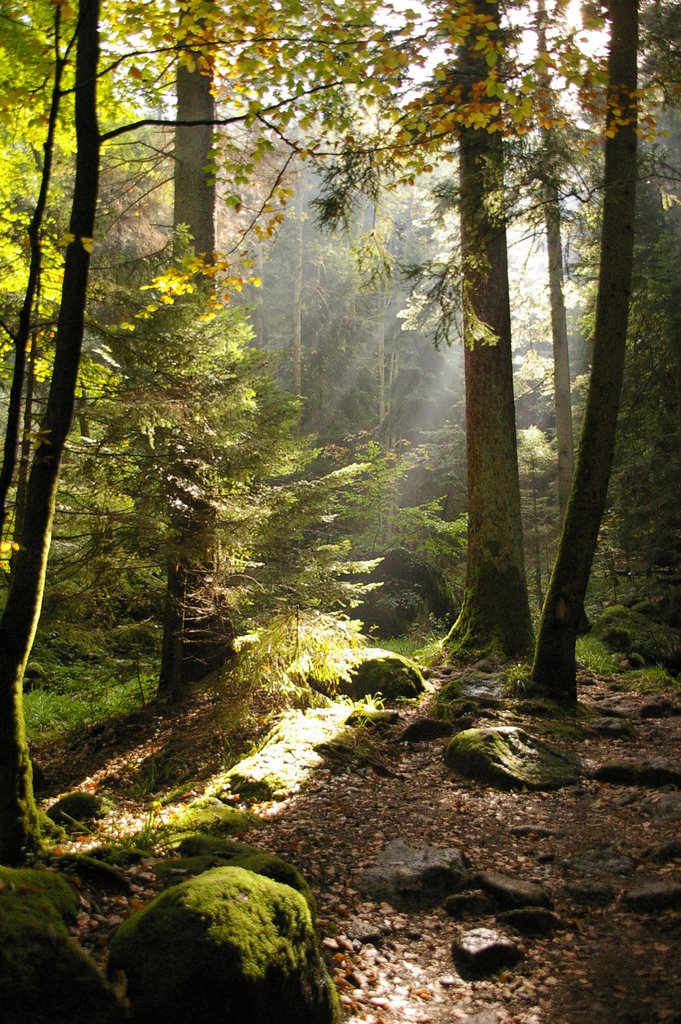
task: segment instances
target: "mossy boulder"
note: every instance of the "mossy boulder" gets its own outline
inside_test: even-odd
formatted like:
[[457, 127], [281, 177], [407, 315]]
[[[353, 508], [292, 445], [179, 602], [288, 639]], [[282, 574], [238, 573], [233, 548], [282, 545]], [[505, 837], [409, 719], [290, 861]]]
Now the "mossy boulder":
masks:
[[511, 726], [466, 729], [453, 737], [445, 751], [445, 763], [460, 776], [502, 789], [526, 788], [536, 790], [550, 790], [575, 783], [579, 777], [580, 766], [577, 758], [552, 746], [516, 727]]
[[68, 831], [76, 833], [88, 830], [89, 826], [105, 814], [105, 802], [101, 796], [85, 791], [76, 791], [62, 797], [48, 808], [46, 812], [47, 817]]
[[362, 661], [352, 670], [350, 681], [339, 686], [339, 692], [356, 700], [380, 693], [385, 699], [392, 700], [399, 698], [415, 698], [424, 691], [424, 679], [417, 665], [409, 659], [398, 654], [378, 648], [367, 648], [363, 653]]
[[0, 1018], [3, 1024], [118, 1024], [124, 1019], [117, 1001], [96, 966], [69, 934], [66, 923], [74, 921], [80, 908], [77, 894], [67, 881], [52, 871], [0, 868]]
[[373, 584], [381, 584], [366, 595], [355, 612], [368, 628], [373, 627], [379, 637], [391, 637], [403, 635], [410, 627], [419, 622], [426, 623], [431, 617], [451, 626], [456, 616], [457, 607], [454, 593], [444, 574], [434, 566], [416, 557], [404, 549], [396, 549], [388, 552], [380, 562], [363, 580]]
[[127, 980], [132, 1024], [185, 1024], [192, 1019], [210, 1024], [263, 1024], [266, 1020], [282, 1024], [338, 1024], [340, 1017], [338, 998], [324, 966], [306, 899], [288, 886], [239, 867], [219, 867], [173, 887], [124, 922], [111, 941], [109, 973], [123, 972]]
[[203, 797], [188, 804], [170, 823], [172, 830], [178, 833], [190, 833], [197, 832], [215, 835], [241, 835], [258, 825], [259, 820], [255, 814], [228, 805], [213, 797]]
[[593, 630], [594, 634], [604, 641], [611, 650], [630, 656], [640, 655], [648, 664], [659, 665], [676, 672], [681, 671], [681, 631], [666, 624], [655, 621], [642, 611], [620, 605], [613, 605], [605, 610], [600, 618], [594, 623]]
[[175, 875], [178, 882], [182, 873], [195, 876], [217, 866], [227, 866], [240, 867], [289, 886], [302, 894], [309, 905], [313, 917], [316, 917], [316, 903], [310, 887], [298, 869], [287, 861], [270, 852], [249, 844], [206, 836], [189, 836], [180, 842], [177, 849], [182, 856], [178, 859], [165, 859], [156, 864], [155, 872], [158, 877], [168, 879]]

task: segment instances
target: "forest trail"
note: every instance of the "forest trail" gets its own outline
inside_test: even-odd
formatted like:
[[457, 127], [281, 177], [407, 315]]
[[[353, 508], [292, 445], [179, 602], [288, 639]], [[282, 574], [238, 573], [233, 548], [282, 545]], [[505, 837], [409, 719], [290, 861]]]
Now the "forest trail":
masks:
[[[346, 1024], [443, 1024], [459, 1020], [475, 1024], [660, 1024], [681, 1022], [681, 835], [681, 792], [673, 772], [681, 773], [681, 701], [675, 696], [628, 693], [618, 681], [582, 675], [579, 701], [598, 713], [605, 736], [590, 728], [588, 737], [558, 740], [581, 757], [585, 771], [579, 783], [553, 792], [504, 792], [456, 778], [443, 763], [444, 738], [410, 743], [400, 739], [407, 724], [428, 714], [428, 705], [396, 705], [399, 719], [372, 737], [369, 758], [331, 760], [286, 800], [256, 807], [265, 823], [244, 838], [293, 862], [304, 872], [317, 898], [322, 941], [343, 1003]], [[473, 871], [494, 872], [541, 884], [549, 893], [558, 926], [550, 935], [524, 935], [498, 921], [497, 912], [481, 893], [448, 914], [443, 896], [431, 906], [394, 905], [361, 892], [359, 877], [389, 842], [400, 838], [411, 847], [455, 847], [464, 852]], [[455, 968], [451, 947], [465, 932], [483, 927], [503, 932], [518, 946], [522, 959], [492, 976], [464, 981]], [[673, 774], [658, 773], [622, 786], [590, 777], [600, 764], [663, 765]], [[107, 913], [93, 936], [85, 919], [80, 939], [103, 958]], [[134, 877], [137, 900], [157, 890], [151, 861]], [[524, 724], [535, 736], [551, 733], [551, 723], [535, 717]], [[502, 706], [479, 709], [486, 722], [504, 715]], [[197, 718], [189, 718], [196, 750], [201, 748]], [[126, 914], [120, 896], [113, 918]]]

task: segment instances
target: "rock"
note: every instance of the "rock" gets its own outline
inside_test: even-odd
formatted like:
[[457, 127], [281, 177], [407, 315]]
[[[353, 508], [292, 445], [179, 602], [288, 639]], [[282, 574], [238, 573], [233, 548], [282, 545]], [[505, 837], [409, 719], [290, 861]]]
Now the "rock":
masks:
[[169, 824], [174, 832], [179, 833], [203, 832], [215, 835], [236, 835], [245, 833], [259, 823], [257, 817], [252, 813], [239, 810], [222, 802], [216, 797], [203, 797], [189, 803]]
[[660, 665], [673, 671], [681, 670], [681, 631], [655, 621], [642, 612], [620, 605], [614, 605], [605, 610], [600, 618], [593, 624], [593, 633], [607, 644], [612, 650], [628, 656], [641, 655], [648, 664]]
[[522, 837], [531, 835], [540, 838], [558, 837], [565, 834], [565, 830], [539, 825], [529, 824], [527, 825], [512, 826], [509, 830], [511, 834]]
[[468, 882], [469, 874], [464, 854], [458, 849], [427, 846], [416, 848], [409, 846], [400, 838], [389, 843], [380, 851], [376, 864], [359, 872], [354, 879], [357, 888], [377, 899], [400, 903], [404, 902], [433, 903], [446, 894], [462, 888]]
[[659, 698], [655, 700], [644, 704], [639, 708], [639, 714], [642, 719], [651, 719], [669, 717], [681, 714], [681, 708], [666, 698]]
[[345, 927], [345, 933], [350, 939], [358, 941], [362, 943], [376, 943], [381, 941], [384, 937], [384, 933], [381, 927], [372, 924], [359, 918], [349, 920]]
[[484, 890], [492, 894], [503, 906], [511, 908], [536, 907], [550, 907], [552, 903], [551, 897], [541, 884], [520, 879], [497, 872], [489, 871], [482, 871], [474, 874], [474, 881]]
[[211, 1024], [262, 1024], [265, 1020], [282, 1024], [338, 1024], [340, 1017], [338, 998], [325, 969], [308, 906], [300, 894], [284, 885], [240, 868], [218, 867], [170, 889], [122, 923], [111, 942], [109, 973], [122, 972], [127, 979], [132, 1024], [185, 1024], [189, 1021], [204, 1021]]
[[614, 898], [614, 887], [607, 883], [590, 879], [580, 879], [569, 882], [566, 887], [567, 891], [573, 902], [581, 906], [605, 906], [611, 903]]
[[453, 727], [450, 723], [431, 718], [425, 718], [416, 720], [408, 725], [398, 738], [399, 742], [409, 742], [413, 743], [426, 741], [451, 736]]
[[453, 918], [458, 920], [470, 916], [483, 916], [492, 912], [494, 904], [489, 895], [481, 890], [469, 892], [454, 893], [448, 896], [443, 905], [443, 909]]
[[480, 928], [466, 932], [453, 943], [452, 952], [455, 965], [462, 978], [469, 980], [485, 977], [517, 963], [523, 955], [517, 944], [505, 935], [488, 928]]
[[453, 622], [456, 614], [456, 603], [454, 594], [444, 574], [432, 565], [402, 549], [395, 549], [387, 553], [376, 567], [367, 575], [362, 577], [362, 582], [382, 584], [369, 592], [355, 610], [355, 614], [368, 627], [374, 626], [379, 637], [401, 636], [416, 622], [427, 622], [430, 616], [449, 625]]
[[673, 840], [646, 852], [646, 859], [651, 860], [657, 863], [665, 863], [670, 860], [681, 859], [681, 840]]
[[523, 907], [502, 912], [498, 916], [498, 920], [502, 923], [513, 927], [523, 934], [530, 935], [540, 934], [547, 935], [561, 927], [561, 921], [557, 915], [544, 907]]
[[635, 734], [634, 728], [629, 721], [618, 718], [608, 717], [594, 720], [590, 723], [593, 731], [598, 735], [615, 739], [632, 739]]
[[635, 868], [635, 862], [630, 858], [621, 854], [617, 850], [610, 847], [604, 847], [584, 852], [568, 860], [569, 866], [582, 874], [599, 876], [604, 875], [617, 875], [624, 876], [631, 875]]
[[580, 772], [579, 762], [573, 755], [565, 753], [530, 735], [520, 728], [508, 726], [464, 730], [454, 736], [447, 746], [445, 753], [445, 764], [461, 776], [504, 789], [526, 788], [536, 790], [547, 790], [573, 784], [578, 780]]
[[677, 793], [662, 793], [649, 797], [641, 802], [641, 808], [652, 817], [658, 820], [681, 820], [681, 794]]
[[399, 698], [412, 698], [417, 696], [424, 690], [424, 680], [416, 664], [403, 656], [378, 648], [366, 648], [363, 654], [363, 659], [351, 672], [350, 682], [341, 683], [338, 688], [340, 693], [351, 697], [355, 700], [380, 693], [387, 701]]
[[591, 778], [612, 784], [632, 786], [636, 785], [657, 788], [671, 785], [676, 786], [681, 786], [681, 767], [669, 764], [660, 760], [653, 760], [640, 765], [632, 761], [616, 761], [603, 763], [591, 772]]
[[130, 881], [123, 872], [101, 860], [84, 854], [66, 854], [55, 858], [54, 863], [57, 868], [65, 873], [74, 875], [106, 890], [127, 893], [130, 889]]
[[80, 909], [78, 896], [69, 883], [56, 873], [41, 870], [0, 868], [0, 1017], [3, 1024], [121, 1024], [124, 1017], [114, 996], [94, 963], [70, 936], [66, 925], [74, 922]]
[[638, 766], [632, 762], [614, 761], [600, 764], [590, 773], [590, 777], [595, 780], [612, 784], [633, 786], [637, 784], [638, 780]]
[[104, 802], [101, 796], [85, 791], [78, 791], [66, 795], [58, 800], [47, 809], [46, 814], [53, 821], [68, 831], [76, 833], [86, 831], [88, 826], [103, 816], [104, 812]]
[[622, 902], [627, 909], [653, 912], [681, 908], [681, 884], [668, 879], [641, 880], [623, 895]]

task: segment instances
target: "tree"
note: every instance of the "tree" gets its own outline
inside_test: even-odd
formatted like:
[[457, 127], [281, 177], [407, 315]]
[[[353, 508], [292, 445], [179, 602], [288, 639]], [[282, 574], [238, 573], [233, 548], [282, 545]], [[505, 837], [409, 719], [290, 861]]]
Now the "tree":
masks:
[[7, 601], [0, 623], [0, 862], [17, 865], [38, 845], [39, 835], [38, 819], [32, 792], [32, 775], [25, 735], [22, 704], [23, 676], [40, 615], [60, 464], [73, 413], [75, 392], [84, 328], [84, 316], [98, 189], [100, 141], [96, 104], [99, 45], [99, 0], [81, 0], [76, 31], [77, 35], [74, 122], [77, 145], [75, 174], [60, 307], [55, 340], [55, 355], [48, 399], [32, 464], [27, 493], [27, 512]]
[[608, 7], [610, 25], [609, 78], [606, 103], [604, 185], [600, 259], [592, 369], [572, 491], [541, 620], [531, 675], [535, 687], [569, 703], [576, 700], [575, 643], [608, 489], [614, 447], [624, 367], [632, 274], [637, 163], [637, 75], [638, 13], [636, 0], [610, 0]]
[[[503, 137], [473, 123], [461, 129], [459, 152], [460, 207], [466, 394], [466, 424], [468, 479], [468, 559], [466, 584], [461, 612], [446, 642], [460, 650], [499, 649], [505, 656], [518, 656], [530, 652], [533, 638], [524, 565], [514, 402], [504, 189]], [[468, 80], [467, 93], [469, 100], [487, 79], [488, 66], [482, 53], [471, 40], [462, 54], [459, 74]], [[499, 10], [479, 3], [476, 9], [499, 21]]]

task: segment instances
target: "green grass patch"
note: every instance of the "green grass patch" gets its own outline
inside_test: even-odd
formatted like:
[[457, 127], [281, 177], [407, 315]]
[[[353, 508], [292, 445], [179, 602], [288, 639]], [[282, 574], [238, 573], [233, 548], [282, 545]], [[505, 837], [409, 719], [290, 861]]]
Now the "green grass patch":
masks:
[[585, 665], [587, 669], [602, 675], [612, 675], [621, 673], [620, 666], [608, 647], [604, 642], [591, 634], [576, 638], [576, 656], [578, 661]]
[[372, 641], [373, 645], [408, 658], [415, 662], [421, 667], [429, 667], [442, 661], [444, 653], [444, 638], [431, 633], [424, 637], [413, 637], [407, 636], [383, 639]]

